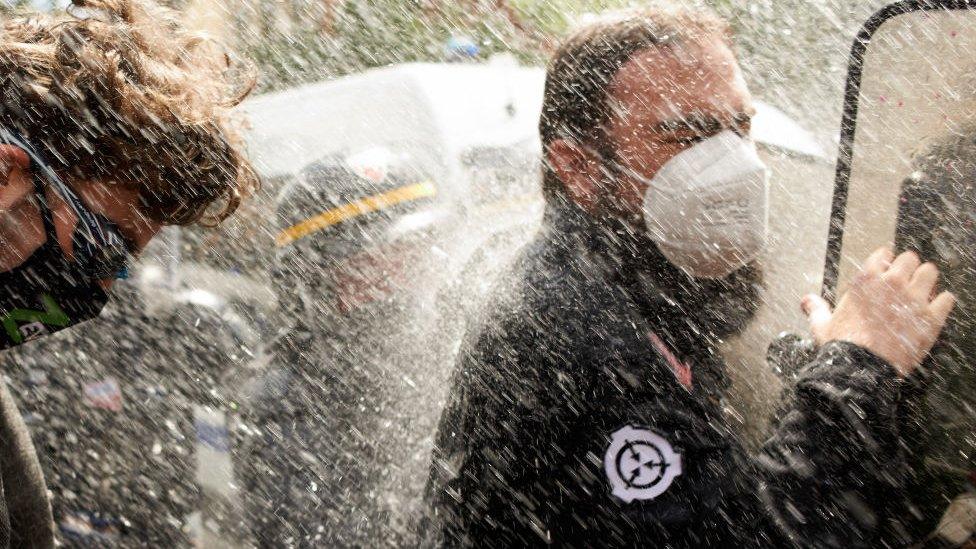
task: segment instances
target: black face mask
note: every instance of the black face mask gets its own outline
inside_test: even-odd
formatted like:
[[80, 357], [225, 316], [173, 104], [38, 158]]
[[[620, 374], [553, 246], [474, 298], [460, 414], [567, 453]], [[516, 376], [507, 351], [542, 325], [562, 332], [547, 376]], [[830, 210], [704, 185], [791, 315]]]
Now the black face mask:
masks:
[[[34, 200], [43, 218], [46, 240], [20, 265], [0, 274], [0, 348], [9, 348], [96, 317], [107, 303], [108, 295], [99, 282], [103, 280], [126, 276], [128, 246], [117, 227], [103, 216], [93, 213], [53, 171], [36, 150], [17, 134], [0, 128], [0, 143], [16, 145], [28, 153], [35, 190]], [[63, 198], [78, 219], [73, 236], [74, 261], [68, 259], [58, 242], [52, 214], [45, 197], [45, 185]]]

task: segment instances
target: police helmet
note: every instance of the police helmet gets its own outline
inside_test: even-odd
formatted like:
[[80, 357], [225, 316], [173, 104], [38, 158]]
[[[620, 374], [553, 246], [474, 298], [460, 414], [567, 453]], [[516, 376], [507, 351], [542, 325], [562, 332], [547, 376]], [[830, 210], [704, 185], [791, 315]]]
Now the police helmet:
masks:
[[399, 241], [428, 237], [443, 221], [448, 213], [437, 197], [438, 189], [434, 181], [407, 156], [386, 149], [376, 148], [352, 155], [332, 155], [311, 163], [283, 188], [276, 199], [277, 221], [275, 238], [276, 266], [272, 274], [278, 286], [279, 297], [286, 309], [297, 301], [320, 300], [329, 293], [332, 273], [348, 259]]

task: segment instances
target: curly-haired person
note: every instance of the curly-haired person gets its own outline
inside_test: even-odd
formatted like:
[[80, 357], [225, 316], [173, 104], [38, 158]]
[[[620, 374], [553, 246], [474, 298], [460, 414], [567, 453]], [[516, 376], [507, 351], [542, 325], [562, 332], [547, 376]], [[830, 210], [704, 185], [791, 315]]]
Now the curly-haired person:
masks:
[[[182, 27], [176, 13], [149, 0], [74, 0], [65, 14], [18, 13], [0, 20], [0, 325], [0, 347], [13, 346], [96, 316], [105, 304], [111, 283], [164, 225], [215, 224], [231, 214], [259, 185], [254, 170], [244, 157], [229, 114], [253, 86], [253, 79], [230, 54], [211, 41]], [[0, 546], [54, 546], [52, 523], [42, 475], [31, 442], [6, 388], [0, 389]]]

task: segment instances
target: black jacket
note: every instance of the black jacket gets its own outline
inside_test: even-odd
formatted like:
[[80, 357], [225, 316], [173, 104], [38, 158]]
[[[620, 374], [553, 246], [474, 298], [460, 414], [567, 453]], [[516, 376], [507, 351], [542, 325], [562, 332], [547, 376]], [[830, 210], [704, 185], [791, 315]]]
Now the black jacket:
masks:
[[3, 363], [11, 392], [15, 395], [39, 455], [59, 543], [72, 547], [186, 547], [192, 543], [184, 524], [197, 511], [229, 541], [241, 537], [240, 518], [217, 497], [201, 488], [197, 472], [197, 450], [203, 443], [215, 449], [223, 440], [219, 433], [204, 432], [193, 411], [203, 406], [229, 414], [233, 410], [220, 378], [242, 362], [241, 341], [213, 309], [184, 304], [160, 313], [148, 314], [140, 293], [128, 282], [120, 281], [114, 286], [113, 299], [98, 319], [4, 352]]
[[746, 456], [723, 417], [724, 367], [708, 335], [664, 305], [661, 296], [638, 292], [617, 281], [621, 268], [615, 240], [570, 206], [551, 207], [538, 237], [522, 252], [498, 287], [478, 328], [469, 333], [458, 360], [452, 391], [437, 435], [427, 495], [430, 511], [423, 528], [428, 539], [443, 545], [521, 546], [548, 543], [579, 546], [702, 546], [796, 544], [807, 546], [871, 545], [885, 525], [887, 496], [899, 490], [904, 477], [904, 462], [894, 425], [900, 384], [890, 366], [863, 349], [847, 344], [828, 344], [801, 372], [771, 437], [757, 456]]
[[[413, 348], [423, 340], [410, 341], [408, 323], [410, 304], [391, 299], [345, 314], [323, 306], [317, 323], [296, 322], [281, 332], [267, 350], [266, 364], [249, 384], [242, 416], [251, 434], [239, 442], [236, 451], [236, 469], [242, 484], [244, 500], [257, 547], [396, 547], [404, 545], [403, 528], [396, 525], [407, 505], [416, 506], [423, 489], [425, 463], [418, 461], [423, 446], [414, 426], [417, 417], [402, 415], [400, 402], [416, 403], [420, 398], [403, 380], [419, 362]], [[431, 433], [433, 419], [424, 432]]]

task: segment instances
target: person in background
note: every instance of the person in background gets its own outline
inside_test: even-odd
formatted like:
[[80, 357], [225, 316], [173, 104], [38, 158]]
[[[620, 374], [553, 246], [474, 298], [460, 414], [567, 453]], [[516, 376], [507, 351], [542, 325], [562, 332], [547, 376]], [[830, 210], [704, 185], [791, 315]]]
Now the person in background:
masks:
[[762, 281], [758, 260], [766, 237], [768, 174], [750, 138], [752, 100], [737, 63], [727, 25], [707, 9], [661, 1], [648, 7], [609, 14], [575, 31], [556, 52], [548, 67], [540, 130], [546, 163], [543, 182], [547, 206], [541, 229], [510, 266], [459, 353], [450, 396], [437, 435], [427, 494], [430, 511], [420, 528], [431, 546], [536, 546], [540, 545], [713, 547], [736, 546], [877, 546], [889, 503], [904, 488], [905, 464], [897, 429], [900, 387], [930, 350], [955, 302], [952, 294], [934, 292], [939, 271], [913, 254], [879, 250], [862, 265], [862, 272], [834, 311], [817, 295], [803, 300], [820, 351], [800, 372], [769, 440], [756, 456], [745, 455], [722, 410], [726, 381], [717, 342], [743, 325], [757, 306], [755, 286]]
[[[129, 258], [138, 254], [163, 225], [216, 223], [232, 213], [259, 185], [253, 170], [241, 151], [228, 112], [253, 88], [253, 77], [242, 80], [234, 57], [204, 38], [183, 28], [176, 13], [149, 0], [76, 0], [71, 15], [25, 13], [0, 22], [0, 212], [0, 324], [0, 348], [16, 345], [95, 317], [105, 304], [112, 281], [125, 273]], [[52, 547], [54, 540], [51, 515], [40, 467], [10, 394], [1, 392], [0, 463], [4, 505], [0, 510], [0, 545]]]
[[971, 498], [976, 462], [973, 458], [976, 428], [972, 413], [976, 400], [976, 376], [972, 374], [971, 358], [976, 352], [976, 319], [971, 312], [976, 299], [976, 269], [972, 251], [976, 241], [976, 193], [971, 180], [976, 170], [976, 127], [970, 125], [930, 142], [913, 158], [913, 172], [902, 184], [895, 241], [899, 248], [916, 250], [922, 259], [936, 264], [941, 272], [940, 283], [959, 298], [959, 303], [930, 357], [910, 380], [906, 392], [906, 414], [901, 428], [908, 443], [910, 470], [909, 488], [903, 495], [906, 508], [912, 511], [900, 514], [899, 528], [893, 529], [893, 544], [902, 544], [920, 539], [933, 532], [951, 499], [964, 494]]
[[278, 222], [276, 265], [272, 274], [281, 311], [279, 333], [259, 362], [267, 363], [242, 397], [242, 418], [252, 434], [240, 438], [236, 461], [255, 538], [261, 547], [301, 546], [394, 546], [404, 543], [402, 522], [422, 490], [422, 464], [411, 465], [421, 453], [411, 404], [423, 399], [422, 388], [410, 383], [419, 376], [412, 368], [427, 366], [420, 308], [438, 266], [429, 254], [442, 220], [435, 183], [395, 151], [377, 149], [346, 156], [331, 156], [310, 164], [280, 192], [277, 200]]

